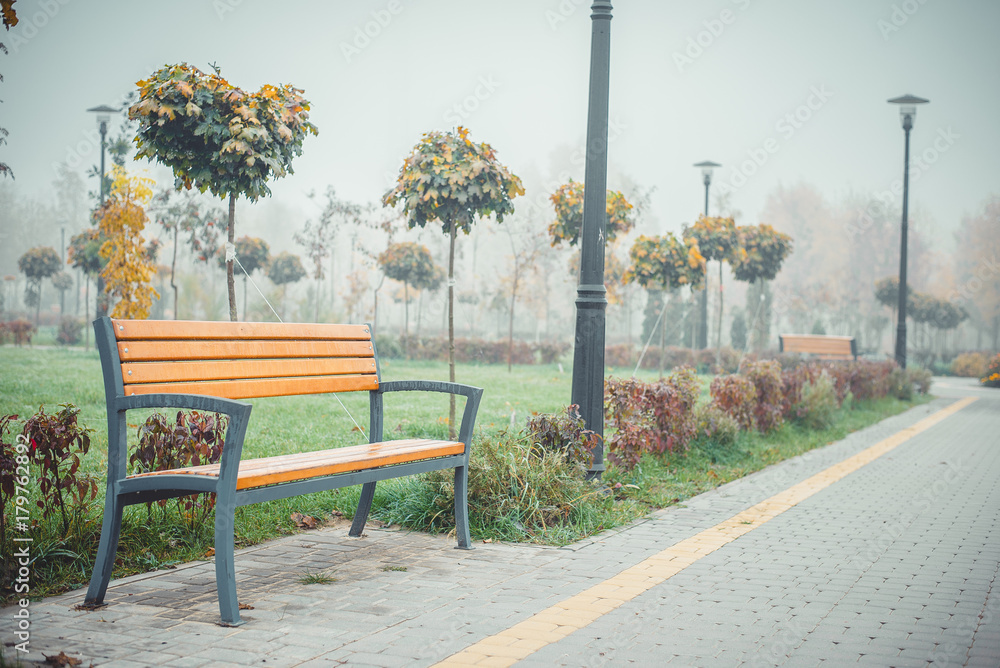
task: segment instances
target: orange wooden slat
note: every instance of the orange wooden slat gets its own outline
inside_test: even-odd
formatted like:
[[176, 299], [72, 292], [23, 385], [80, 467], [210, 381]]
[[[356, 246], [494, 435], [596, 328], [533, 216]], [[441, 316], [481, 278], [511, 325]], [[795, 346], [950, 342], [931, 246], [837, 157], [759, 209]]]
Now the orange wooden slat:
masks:
[[299, 378], [286, 378], [196, 382], [126, 384], [124, 390], [125, 396], [162, 393], [171, 394], [198, 394], [233, 399], [239, 399], [366, 390], [374, 390], [378, 388], [378, 378], [374, 373], [365, 375], [323, 376], [312, 376]]
[[[245, 489], [339, 473], [355, 471], [452, 455], [463, 454], [465, 445], [459, 442], [417, 439], [404, 441], [392, 441], [339, 448], [321, 451], [241, 461], [237, 480], [237, 489]], [[217, 464], [137, 474], [130, 478], [172, 474], [181, 474], [217, 476], [221, 467]]]
[[851, 347], [851, 337], [842, 337], [811, 335], [781, 335], [782, 347], [785, 352], [792, 352], [813, 353], [828, 358], [841, 358], [848, 359], [853, 358]]
[[121, 362], [147, 361], [218, 360], [329, 357], [374, 357], [373, 345], [368, 341], [280, 341], [276, 340], [246, 341], [192, 341], [122, 341], [117, 343]]
[[376, 369], [374, 358], [338, 358], [206, 361], [200, 362], [143, 362], [121, 364], [124, 384], [161, 382], [200, 381], [266, 378], [375, 373]]
[[117, 340], [159, 340], [212, 339], [221, 340], [244, 339], [326, 340], [370, 340], [371, 336], [367, 325], [353, 325], [310, 323], [233, 322], [140, 320], [113, 319], [112, 323]]

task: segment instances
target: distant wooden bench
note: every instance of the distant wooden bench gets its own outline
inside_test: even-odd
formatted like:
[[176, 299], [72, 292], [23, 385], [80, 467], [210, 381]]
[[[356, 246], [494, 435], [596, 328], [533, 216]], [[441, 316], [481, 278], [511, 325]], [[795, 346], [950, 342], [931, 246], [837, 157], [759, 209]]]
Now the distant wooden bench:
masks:
[[[378, 358], [368, 325], [352, 325], [114, 320], [104, 317], [93, 322], [102, 364], [108, 416], [108, 481], [102, 532], [94, 569], [84, 606], [102, 606], [115, 560], [124, 506], [203, 492], [215, 493], [215, 568], [221, 618], [226, 625], [241, 624], [234, 573], [234, 517], [235, 507], [362, 483], [361, 498], [349, 534], [359, 537], [367, 521], [377, 481], [444, 469], [454, 468], [457, 547], [471, 550], [467, 508], [468, 465], [472, 435], [482, 390], [471, 386], [435, 381], [381, 381]], [[240, 461], [252, 406], [237, 399], [333, 393], [368, 390], [370, 427], [368, 444], [320, 450], [328, 438], [318, 421], [312, 442], [302, 444], [307, 452]], [[127, 475], [127, 410], [167, 407], [221, 413], [229, 417], [219, 464]], [[396, 391], [425, 391], [451, 393], [467, 397], [458, 440], [410, 439], [383, 442], [383, 394]]]
[[784, 353], [812, 354], [820, 359], [833, 360], [852, 360], [857, 359], [856, 341], [854, 337], [817, 335], [783, 334], [779, 336], [779, 350]]

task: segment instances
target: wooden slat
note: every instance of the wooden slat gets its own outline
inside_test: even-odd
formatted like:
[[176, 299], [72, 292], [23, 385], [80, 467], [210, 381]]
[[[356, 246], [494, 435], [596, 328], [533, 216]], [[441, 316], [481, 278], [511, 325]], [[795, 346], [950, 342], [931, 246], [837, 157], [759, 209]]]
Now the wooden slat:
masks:
[[121, 362], [140, 361], [228, 360], [247, 359], [349, 357], [374, 357], [373, 345], [368, 341], [244, 341], [240, 340], [226, 341], [195, 341], [122, 341], [117, 344]]
[[221, 340], [244, 339], [299, 340], [370, 340], [371, 336], [367, 326], [356, 325], [302, 323], [266, 323], [146, 320], [126, 320], [114, 319], [112, 323], [117, 340], [181, 340], [188, 339]]
[[853, 359], [851, 341], [852, 337], [843, 337], [812, 335], [781, 335], [782, 346], [783, 352], [791, 352], [812, 353], [829, 359]]
[[281, 359], [267, 360], [238, 360], [191, 362], [146, 362], [121, 364], [124, 384], [160, 382], [200, 381], [289, 377], [375, 373], [376, 367], [374, 358], [360, 358]]
[[[237, 481], [237, 489], [246, 489], [290, 481], [361, 470], [452, 455], [463, 454], [465, 445], [460, 442], [418, 439], [410, 439], [352, 446], [321, 451], [241, 461]], [[130, 478], [172, 474], [218, 476], [220, 464], [202, 466], [137, 474]]]
[[378, 377], [374, 374], [367, 375], [317, 376], [296, 378], [195, 382], [130, 384], [125, 386], [124, 391], [125, 396], [162, 393], [171, 394], [198, 394], [233, 399], [239, 399], [366, 390], [374, 390], [378, 388]]

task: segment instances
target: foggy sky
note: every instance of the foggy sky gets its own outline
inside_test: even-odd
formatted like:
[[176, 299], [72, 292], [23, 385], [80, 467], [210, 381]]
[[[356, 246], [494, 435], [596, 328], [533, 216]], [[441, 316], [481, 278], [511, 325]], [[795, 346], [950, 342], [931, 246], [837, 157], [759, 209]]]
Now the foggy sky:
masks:
[[[251, 221], [284, 218], [295, 225], [318, 212], [304, 194], [333, 184], [340, 197], [362, 203], [378, 201], [422, 132], [466, 125], [473, 140], [489, 142], [512, 171], [525, 177], [529, 197], [543, 198], [562, 175], [583, 179], [582, 148], [585, 135], [590, 38], [589, 2], [574, 0], [303, 2], [274, 3], [251, 0], [184, 0], [168, 3], [65, 0], [19, 0], [15, 6], [22, 23], [0, 38], [11, 52], [0, 56], [0, 124], [11, 133], [0, 157], [15, 171], [17, 191], [43, 197], [60, 162], [68, 160], [82, 172], [99, 159], [90, 106], [117, 103], [141, 79], [165, 64], [185, 61], [206, 71], [216, 61], [229, 81], [250, 91], [265, 83], [290, 83], [305, 89], [320, 136], [307, 138], [293, 175], [273, 183], [273, 199], [240, 206], [240, 215]], [[918, 110], [912, 137], [914, 156], [929, 158], [911, 187], [911, 211], [946, 244], [962, 215], [974, 211], [990, 193], [1000, 191], [1000, 85], [1000, 4], [994, 0], [848, 0], [822, 3], [797, 0], [715, 0], [708, 2], [617, 0], [612, 23], [610, 188], [622, 187], [618, 174], [655, 191], [642, 232], [681, 231], [702, 209], [703, 189], [694, 163], [707, 159], [722, 163], [712, 189], [729, 183], [740, 224], [758, 223], [767, 193], [780, 184], [813, 183], [829, 199], [853, 193], [871, 198], [902, 177], [903, 139], [897, 109], [885, 100], [908, 92], [932, 100]], [[162, 185], [172, 180], [165, 168], [147, 167]], [[0, 226], [16, 225], [0, 211]]]

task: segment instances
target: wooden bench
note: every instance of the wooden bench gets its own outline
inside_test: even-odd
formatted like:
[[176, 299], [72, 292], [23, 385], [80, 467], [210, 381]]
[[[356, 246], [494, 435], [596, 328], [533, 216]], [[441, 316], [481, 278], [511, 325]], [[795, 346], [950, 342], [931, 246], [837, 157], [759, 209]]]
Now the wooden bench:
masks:
[[[378, 358], [368, 325], [349, 325], [117, 320], [104, 317], [93, 322], [104, 376], [108, 423], [108, 480], [101, 539], [84, 606], [102, 606], [114, 565], [124, 506], [204, 492], [215, 493], [215, 570], [221, 618], [226, 625], [241, 624], [234, 573], [234, 511], [239, 506], [362, 483], [361, 497], [349, 534], [359, 537], [367, 521], [377, 481], [443, 469], [454, 469], [457, 547], [471, 550], [467, 508], [468, 465], [472, 435], [482, 390], [471, 386], [435, 381], [381, 381]], [[369, 444], [322, 450], [325, 437], [319, 423], [308, 452], [240, 461], [252, 405], [238, 400], [273, 396], [335, 393], [350, 391], [369, 391]], [[150, 408], [178, 408], [226, 414], [229, 419], [219, 464], [128, 475], [127, 410]], [[383, 441], [383, 394], [397, 391], [426, 391], [450, 393], [467, 397], [457, 441], [414, 439]]]
[[856, 342], [854, 337], [817, 335], [789, 334], [781, 334], [779, 338], [779, 351], [785, 353], [812, 354], [820, 359], [833, 360], [857, 360]]

